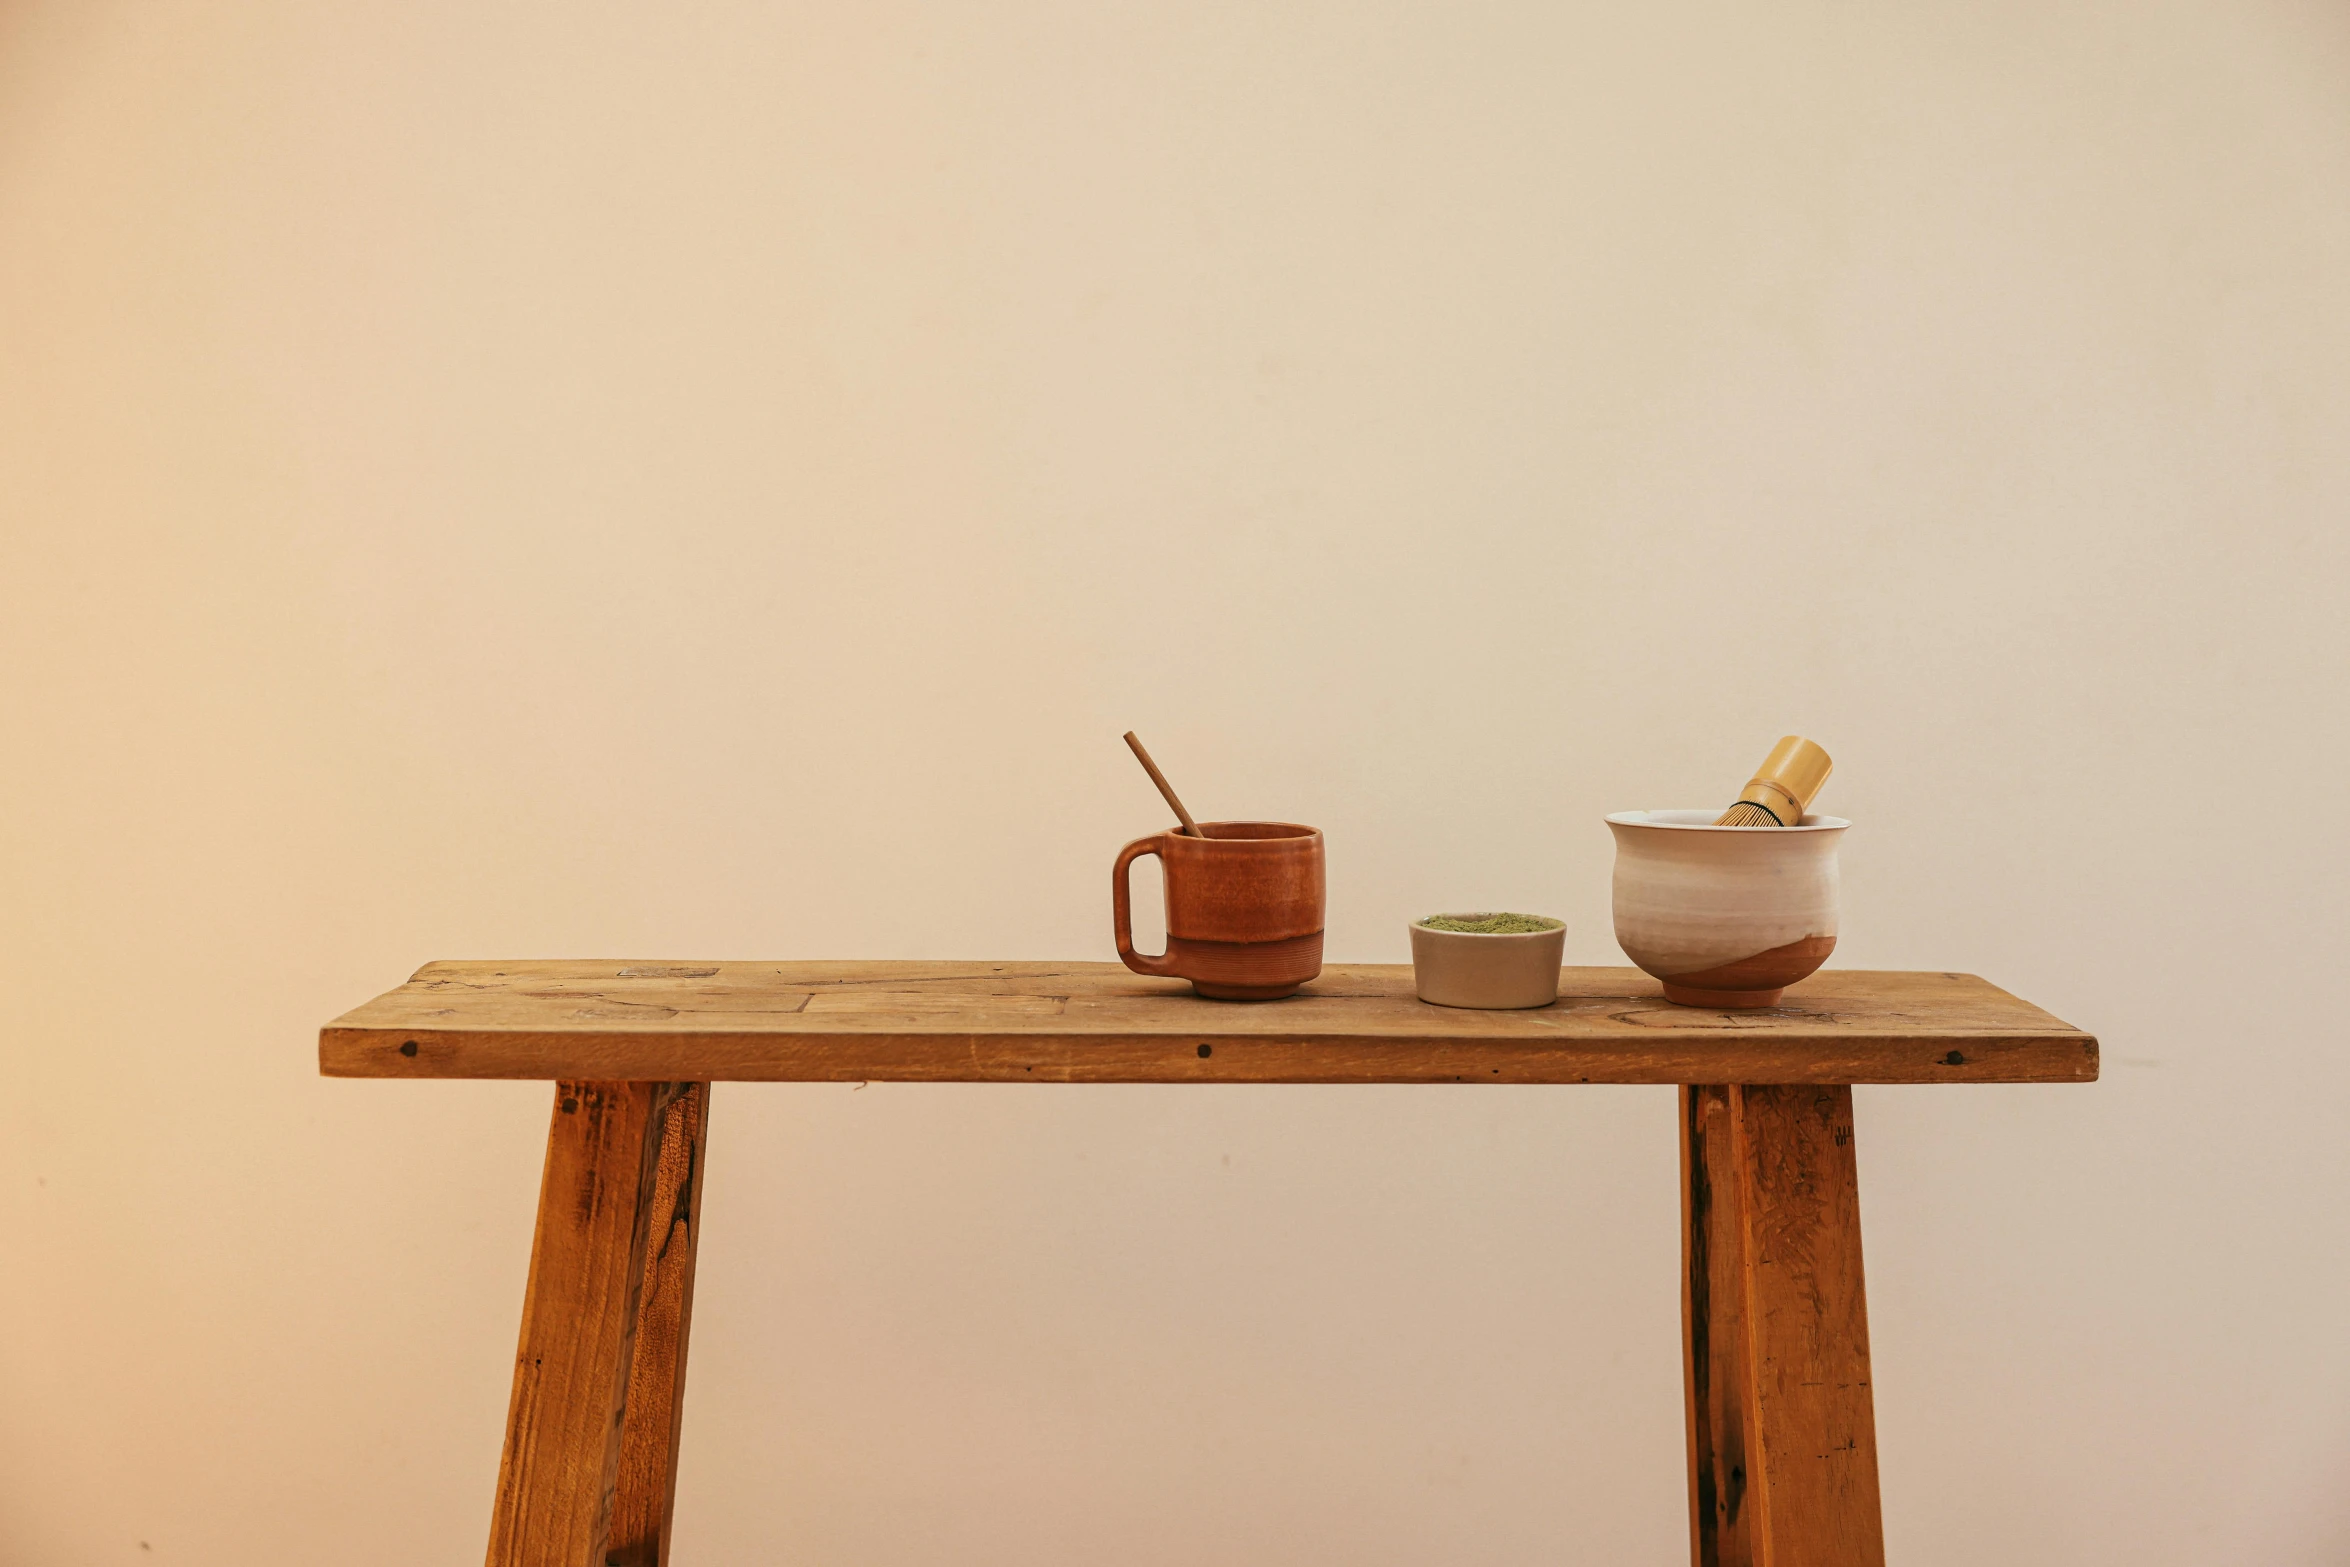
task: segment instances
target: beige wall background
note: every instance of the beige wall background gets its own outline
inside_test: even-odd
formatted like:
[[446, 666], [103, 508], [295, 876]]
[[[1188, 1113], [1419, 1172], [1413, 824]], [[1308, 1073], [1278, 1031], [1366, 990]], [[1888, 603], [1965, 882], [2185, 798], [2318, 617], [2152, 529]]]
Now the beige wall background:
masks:
[[[1107, 861], [1164, 815], [1116, 738], [1137, 726], [1206, 814], [1305, 818], [1330, 835], [1334, 958], [1403, 961], [1409, 915], [1473, 902], [1564, 914], [1573, 962], [1609, 962], [1607, 809], [1716, 802], [1783, 729], [1824, 738], [1848, 816], [1845, 965], [1977, 970], [2104, 1036], [2094, 1089], [1862, 1090], [1859, 1113], [1888, 1540], [1904, 1564], [2337, 1564], [2350, 1557], [2343, 773], [2350, 406], [2350, 14], [2324, 3], [1830, 5], [555, 5], [14, 3], [0, 12], [0, 1216], [0, 1562], [401, 1564], [470, 1560], [486, 1526], [549, 1094], [542, 1086], [321, 1082], [316, 1025], [443, 955], [1107, 957]], [[1666, 1090], [1028, 1090], [870, 1086], [718, 1091], [677, 1553], [695, 1563], [1617, 1563], [1684, 1560], [1673, 1118]]]

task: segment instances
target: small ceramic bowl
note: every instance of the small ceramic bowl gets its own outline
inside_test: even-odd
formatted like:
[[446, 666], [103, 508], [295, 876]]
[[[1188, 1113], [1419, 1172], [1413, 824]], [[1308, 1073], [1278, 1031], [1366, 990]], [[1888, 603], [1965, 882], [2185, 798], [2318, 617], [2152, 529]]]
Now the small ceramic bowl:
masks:
[[[1554, 920], [1551, 928], [1532, 932], [1496, 934], [1434, 930], [1416, 920], [1409, 926], [1418, 997], [1425, 1002], [1452, 1007], [1482, 1009], [1519, 1009], [1546, 1006], [1556, 1001], [1560, 983], [1565, 924]], [[1472, 920], [1488, 917], [1473, 913], [1427, 917]]]
[[1809, 814], [1793, 827], [1745, 828], [1713, 826], [1716, 810], [1623, 811], [1606, 817], [1617, 848], [1613, 882], [1613, 917], [1618, 942], [1633, 962], [1662, 983], [1666, 999], [1683, 1005], [1734, 1009], [1776, 1006], [1785, 987], [1815, 972], [1835, 948], [1838, 929], [1838, 848], [1847, 820]]

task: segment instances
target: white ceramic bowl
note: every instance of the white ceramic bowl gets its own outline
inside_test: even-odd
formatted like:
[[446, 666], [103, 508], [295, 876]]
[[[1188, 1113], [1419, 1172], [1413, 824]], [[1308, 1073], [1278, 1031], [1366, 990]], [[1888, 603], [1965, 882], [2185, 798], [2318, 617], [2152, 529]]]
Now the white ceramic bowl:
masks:
[[1667, 999], [1691, 1006], [1742, 1008], [1776, 1006], [1784, 988], [1816, 971], [1834, 949], [1838, 930], [1838, 848], [1847, 820], [1807, 814], [1796, 827], [1714, 827], [1718, 809], [1616, 812], [1606, 818], [1617, 845], [1613, 885], [1614, 925], [1619, 944], [1636, 965], [1662, 982]]
[[[1422, 1001], [1444, 1006], [1481, 1009], [1521, 1009], [1551, 1005], [1558, 997], [1565, 930], [1563, 921], [1551, 929], [1524, 933], [1493, 934], [1432, 930], [1415, 920], [1410, 926], [1417, 993]], [[1484, 914], [1430, 915], [1426, 917], [1475, 920]]]

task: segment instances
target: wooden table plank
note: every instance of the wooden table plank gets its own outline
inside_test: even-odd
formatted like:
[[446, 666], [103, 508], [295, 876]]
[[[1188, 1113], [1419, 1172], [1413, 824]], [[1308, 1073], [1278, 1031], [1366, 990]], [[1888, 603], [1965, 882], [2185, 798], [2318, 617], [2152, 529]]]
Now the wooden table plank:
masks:
[[669, 1560], [700, 1222], [710, 1084], [686, 1083], [661, 1113], [660, 1145], [648, 1210], [644, 1265], [604, 1567], [660, 1567]]
[[487, 1557], [488, 1567], [595, 1567], [603, 1561], [620, 1463], [622, 1431], [666, 1110], [682, 1087], [668, 1082], [580, 1082], [557, 1084]]
[[1684, 1339], [1694, 1567], [1883, 1567], [1884, 1558], [1850, 1088], [1836, 1085], [1700, 1085], [1682, 1090]]
[[1254, 1005], [1202, 1001], [1181, 983], [1148, 978], [1106, 963], [535, 961], [440, 962], [321, 1030], [321, 1072], [337, 1077], [644, 1080], [1413, 1083], [1757, 1083], [2090, 1082], [2098, 1075], [2095, 1038], [1971, 975], [1829, 970], [1791, 989], [1782, 1007], [1752, 1012], [1705, 1012], [1666, 1003], [1656, 982], [1629, 968], [1567, 968], [1556, 1005], [1512, 1013], [1443, 1009], [1416, 1000], [1409, 965], [1333, 965], [1294, 999]]
[[1736, 1085], [1694, 1085], [1681, 1089], [1683, 1344], [1693, 1567], [1762, 1567], [1748, 1497], [1754, 1466], [1749, 1435], [1751, 1392], [1746, 1301], [1743, 1163], [1734, 1133]]
[[1743, 1187], [1745, 1302], [1751, 1392], [1750, 1503], [1764, 1567], [1885, 1567], [1851, 1092], [1846, 1086], [1747, 1085], [1733, 1088]]

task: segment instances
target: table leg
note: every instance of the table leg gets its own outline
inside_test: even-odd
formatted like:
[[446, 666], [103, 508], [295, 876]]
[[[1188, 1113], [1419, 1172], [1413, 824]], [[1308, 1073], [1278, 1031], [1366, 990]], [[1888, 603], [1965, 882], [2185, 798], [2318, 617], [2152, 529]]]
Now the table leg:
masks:
[[1861, 1254], [1851, 1095], [1848, 1086], [1693, 1086], [1681, 1089], [1684, 1244], [1683, 1293], [1693, 1561], [1697, 1567], [1881, 1567], [1884, 1562]]
[[634, 1351], [626, 1398], [617, 1484], [606, 1559], [614, 1567], [657, 1567], [668, 1562], [698, 1236], [709, 1083], [692, 1083], [666, 1108], [652, 1201], [652, 1213]]
[[669, 1113], [694, 1084], [565, 1081], [557, 1086], [487, 1559], [490, 1567], [604, 1567], [623, 1446], [623, 1425], [651, 1241], [671, 1225], [655, 1212], [665, 1133], [688, 1128]]

